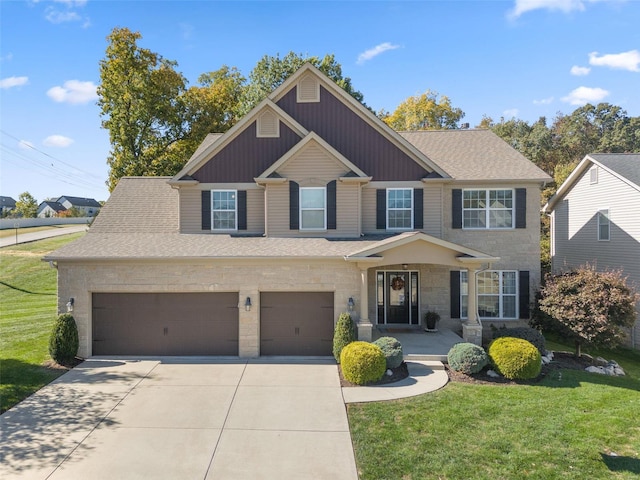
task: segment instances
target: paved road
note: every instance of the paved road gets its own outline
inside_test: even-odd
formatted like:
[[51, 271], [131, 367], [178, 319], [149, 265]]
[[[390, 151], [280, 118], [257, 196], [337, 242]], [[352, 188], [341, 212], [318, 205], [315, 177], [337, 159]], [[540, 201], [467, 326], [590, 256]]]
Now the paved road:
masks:
[[[74, 233], [85, 231], [88, 229], [87, 225], [74, 225], [70, 226], [61, 226], [53, 227], [49, 229], [30, 233], [20, 233], [20, 228], [18, 231], [18, 244], [23, 243], [31, 242], [47, 238]], [[15, 234], [8, 237], [0, 238], [0, 248], [17, 244]]]

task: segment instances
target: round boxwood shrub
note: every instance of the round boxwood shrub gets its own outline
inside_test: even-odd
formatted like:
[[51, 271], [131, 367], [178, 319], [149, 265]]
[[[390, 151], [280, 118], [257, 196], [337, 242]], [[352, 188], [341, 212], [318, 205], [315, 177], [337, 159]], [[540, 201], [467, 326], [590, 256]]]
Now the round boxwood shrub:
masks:
[[387, 336], [385, 337], [381, 337], [372, 343], [379, 346], [386, 358], [386, 368], [393, 369], [399, 367], [402, 363], [404, 359], [402, 347], [401, 343], [396, 338]]
[[503, 328], [495, 330], [493, 337], [494, 339], [504, 337], [520, 338], [533, 344], [539, 351], [541, 355], [546, 355], [546, 346], [545, 339], [541, 332], [533, 328], [527, 327], [514, 327], [510, 328]]
[[340, 363], [340, 357], [342, 349], [347, 345], [354, 341], [355, 341], [355, 326], [350, 314], [345, 312], [345, 313], [340, 314], [334, 331], [333, 344], [333, 355], [337, 362]]
[[362, 385], [380, 380], [386, 371], [386, 360], [383, 352], [378, 346], [371, 343], [359, 341], [356, 341], [349, 344], [342, 349], [340, 360], [343, 375], [345, 379], [354, 384]]
[[537, 377], [541, 371], [541, 355], [537, 348], [531, 343], [523, 339], [510, 337], [502, 337], [492, 341], [488, 349], [488, 355], [492, 364], [496, 371], [505, 377], [511, 379], [531, 379]]
[[77, 326], [73, 316], [69, 312], [58, 316], [49, 340], [49, 352], [52, 358], [58, 363], [63, 364], [71, 362], [75, 357], [77, 353], [79, 345]]
[[478, 373], [490, 362], [487, 354], [483, 348], [472, 343], [462, 342], [453, 346], [448, 353], [448, 363], [451, 369], [455, 371], [464, 373], [468, 375]]

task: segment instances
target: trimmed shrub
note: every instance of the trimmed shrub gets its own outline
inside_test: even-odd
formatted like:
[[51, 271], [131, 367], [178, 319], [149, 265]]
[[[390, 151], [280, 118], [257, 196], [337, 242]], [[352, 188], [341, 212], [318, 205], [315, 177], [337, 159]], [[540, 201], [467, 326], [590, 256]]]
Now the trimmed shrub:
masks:
[[342, 349], [340, 360], [343, 375], [345, 379], [354, 384], [362, 385], [380, 380], [386, 371], [386, 360], [383, 352], [378, 346], [371, 343], [359, 341], [356, 341], [349, 344]]
[[535, 329], [527, 327], [514, 327], [512, 328], [504, 328], [498, 329], [494, 332], [493, 337], [494, 339], [504, 337], [520, 338], [533, 344], [537, 348], [541, 355], [546, 355], [546, 346], [545, 339], [541, 332]]
[[487, 354], [483, 348], [474, 344], [466, 342], [462, 342], [454, 345], [448, 352], [448, 364], [452, 370], [464, 373], [468, 375], [479, 373], [489, 362], [489, 359]]
[[49, 340], [49, 352], [52, 358], [58, 363], [63, 364], [71, 362], [75, 357], [77, 353], [79, 345], [77, 326], [73, 316], [69, 312], [58, 316]]
[[502, 337], [492, 341], [488, 349], [488, 355], [493, 366], [500, 374], [509, 379], [530, 379], [535, 378], [540, 374], [542, 365], [540, 352], [533, 344], [523, 339], [510, 337]]
[[395, 337], [381, 337], [372, 343], [379, 346], [386, 358], [386, 368], [393, 369], [399, 367], [404, 360], [403, 355], [402, 345]]
[[341, 362], [340, 357], [342, 349], [347, 345], [355, 341], [355, 326], [350, 314], [345, 312], [340, 314], [339, 318], [336, 324], [333, 340], [333, 354], [338, 364]]

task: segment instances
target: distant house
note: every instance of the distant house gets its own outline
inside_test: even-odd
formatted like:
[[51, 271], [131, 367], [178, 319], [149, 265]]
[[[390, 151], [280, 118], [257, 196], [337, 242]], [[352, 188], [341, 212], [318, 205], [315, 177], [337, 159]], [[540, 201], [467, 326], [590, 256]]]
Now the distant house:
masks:
[[[552, 270], [557, 271], [589, 263], [595, 264], [598, 270], [622, 268], [631, 283], [640, 289], [640, 154], [590, 154], [585, 157], [544, 207], [543, 211], [551, 216], [551, 246]], [[640, 314], [630, 337], [630, 343], [640, 349]]]
[[16, 208], [16, 202], [12, 197], [4, 196], [0, 196], [0, 216], [4, 216]]
[[101, 206], [99, 202], [92, 198], [86, 198], [67, 196], [62, 196], [55, 200], [67, 209], [75, 208], [85, 213], [86, 216], [95, 216], [100, 210]]
[[62, 212], [68, 210], [62, 204], [56, 201], [42, 201], [38, 207], [37, 213], [37, 217], [41, 218], [45, 218], [56, 217]]

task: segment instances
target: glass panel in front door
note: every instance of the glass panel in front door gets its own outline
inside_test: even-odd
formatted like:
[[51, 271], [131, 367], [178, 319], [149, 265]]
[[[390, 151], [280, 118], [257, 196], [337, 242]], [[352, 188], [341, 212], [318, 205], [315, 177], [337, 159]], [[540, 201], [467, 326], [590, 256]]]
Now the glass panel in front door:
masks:
[[406, 272], [388, 272], [386, 280], [387, 298], [387, 323], [396, 324], [409, 324], [409, 309], [411, 304], [409, 274]]

